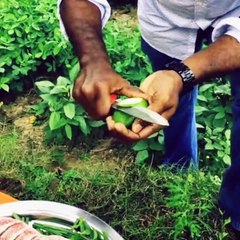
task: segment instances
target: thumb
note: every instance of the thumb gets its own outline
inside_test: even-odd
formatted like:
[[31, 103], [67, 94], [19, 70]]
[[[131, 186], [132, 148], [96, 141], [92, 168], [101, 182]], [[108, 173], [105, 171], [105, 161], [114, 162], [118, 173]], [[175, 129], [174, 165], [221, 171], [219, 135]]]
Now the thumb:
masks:
[[144, 99], [147, 100], [149, 99], [149, 96], [137, 87], [131, 85], [127, 85], [129, 86], [124, 87], [120, 90], [120, 94], [124, 95], [128, 97], [139, 97]]

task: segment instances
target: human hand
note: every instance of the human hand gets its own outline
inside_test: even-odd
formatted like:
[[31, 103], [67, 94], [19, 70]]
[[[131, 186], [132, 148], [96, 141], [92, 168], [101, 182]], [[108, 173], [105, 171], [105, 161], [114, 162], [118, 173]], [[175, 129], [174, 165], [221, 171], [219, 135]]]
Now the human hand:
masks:
[[140, 89], [133, 86], [126, 80], [117, 74], [109, 65], [97, 64], [93, 64], [90, 66], [86, 67], [81, 70], [81, 74], [75, 82], [73, 90], [73, 96], [76, 101], [81, 104], [87, 113], [94, 119], [102, 119], [106, 117], [109, 113], [112, 104], [111, 99], [111, 95], [114, 94], [124, 95], [130, 97], [141, 97], [146, 99], [146, 95]]
[[[148, 108], [160, 114], [168, 120], [172, 117], [176, 110], [178, 105], [179, 97], [180, 93], [182, 89], [182, 81], [179, 75], [173, 71], [157, 71], [145, 79], [141, 85], [140, 88], [142, 91], [149, 95], [148, 102], [149, 100], [149, 106]], [[129, 142], [138, 141], [146, 138], [164, 127], [156, 124], [150, 124], [145, 122], [138, 119], [133, 123], [131, 130], [126, 128], [122, 123], [115, 123], [111, 117], [107, 117], [107, 122], [108, 128], [111, 132], [113, 136], [125, 142]]]

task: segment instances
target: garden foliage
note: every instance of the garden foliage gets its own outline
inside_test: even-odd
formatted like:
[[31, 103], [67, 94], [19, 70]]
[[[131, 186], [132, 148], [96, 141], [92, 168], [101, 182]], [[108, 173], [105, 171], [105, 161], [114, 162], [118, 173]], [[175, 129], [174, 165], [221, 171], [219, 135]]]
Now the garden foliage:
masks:
[[34, 0], [24, 0], [20, 1], [14, 0], [1, 0], [0, 5], [0, 30], [1, 34], [0, 39], [0, 49], [1, 53], [0, 58], [0, 88], [9, 91], [9, 86], [17, 90], [22, 90], [22, 88], [24, 81], [30, 81], [39, 76], [44, 75], [48, 72], [54, 72], [57, 70], [63, 70], [71, 65], [74, 58], [70, 44], [65, 40], [60, 31], [57, 19], [57, 15], [56, 0], [44, 0], [40, 1]]
[[[223, 239], [229, 234], [225, 232], [224, 222], [220, 221], [221, 215], [215, 205], [220, 184], [220, 178], [204, 172], [173, 173], [162, 168], [152, 169], [146, 167], [134, 168], [128, 165], [112, 173], [103, 174], [97, 169], [94, 175], [89, 176], [89, 171], [77, 170], [70, 170], [62, 172], [48, 170], [47, 165], [61, 166], [61, 152], [52, 153], [45, 151], [37, 156], [35, 152], [26, 152], [19, 148], [18, 134], [14, 132], [12, 136], [0, 135], [0, 151], [1, 175], [7, 177], [14, 176], [24, 183], [24, 192], [15, 197], [23, 199], [45, 199], [63, 202], [82, 207], [96, 214], [115, 228], [127, 239]], [[32, 0], [0, 0], [0, 7], [0, 89], [7, 91], [17, 90], [22, 91], [23, 83], [34, 80], [41, 102], [33, 108], [39, 119], [48, 119], [47, 135], [59, 142], [66, 140], [75, 140], [80, 136], [88, 136], [95, 131], [105, 131], [105, 123], [101, 121], [92, 121], [80, 105], [75, 103], [71, 95], [73, 83], [79, 73], [80, 69], [70, 45], [62, 35], [60, 31], [56, 11], [56, 0], [44, 0], [40, 1]], [[204, 84], [199, 89], [198, 103], [196, 109], [199, 135], [199, 154], [200, 164], [214, 170], [219, 175], [224, 167], [229, 164], [231, 116], [231, 103], [229, 82], [227, 77]], [[133, 84], [139, 86], [141, 82], [152, 70], [147, 58], [140, 50], [140, 34], [138, 28], [134, 25], [129, 26], [125, 21], [118, 21], [111, 19], [104, 30], [104, 37], [107, 49], [114, 69]], [[155, 134], [148, 139], [134, 144], [133, 149], [136, 153], [136, 161], [139, 165], [158, 156], [160, 162], [163, 154], [163, 136], [162, 131]], [[16, 190], [11, 193], [16, 194]]]
[[[60, 31], [57, 16], [56, 0], [45, 0], [39, 1], [33, 0], [13, 1], [1, 0], [0, 5], [0, 47], [1, 51], [0, 60], [0, 88], [9, 92], [9, 88], [21, 90], [22, 83], [28, 81], [34, 81], [40, 77], [44, 81], [37, 81], [36, 85], [43, 101], [34, 108], [38, 116], [44, 115], [49, 121], [48, 133], [57, 138], [75, 139], [76, 134], [89, 135], [95, 128], [98, 132], [100, 127], [105, 123], [92, 121], [80, 106], [73, 101], [71, 94], [73, 83], [78, 74], [78, 63], [70, 45], [62, 35]], [[198, 105], [196, 109], [199, 134], [199, 144], [200, 150], [199, 157], [203, 166], [208, 165], [218, 168], [229, 164], [231, 116], [231, 106], [229, 81], [225, 78], [212, 83], [208, 83], [200, 87], [198, 101]], [[139, 86], [141, 82], [151, 71], [151, 67], [145, 55], [140, 50], [140, 33], [135, 24], [130, 26], [124, 21], [118, 21], [111, 19], [104, 30], [104, 38], [110, 59], [115, 70], [133, 84]], [[159, 153], [163, 153], [163, 134], [160, 132], [146, 140], [138, 142], [133, 148], [136, 153], [136, 160], [138, 164], [142, 164], [148, 159], [159, 157]], [[53, 72], [56, 79], [52, 80]], [[217, 167], [215, 161], [219, 163]]]

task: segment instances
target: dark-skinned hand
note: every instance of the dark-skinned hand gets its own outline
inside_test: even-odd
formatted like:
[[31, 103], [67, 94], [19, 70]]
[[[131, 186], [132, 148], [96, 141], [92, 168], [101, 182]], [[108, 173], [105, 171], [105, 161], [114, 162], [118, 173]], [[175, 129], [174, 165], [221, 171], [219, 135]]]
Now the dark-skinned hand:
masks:
[[106, 118], [109, 114], [112, 102], [111, 101], [111, 94], [124, 95], [130, 97], [141, 97], [146, 99], [148, 97], [140, 89], [133, 86], [126, 80], [117, 74], [111, 67], [107, 66], [101, 66], [97, 64], [90, 67], [87, 67], [81, 71], [81, 75], [76, 79], [73, 90], [73, 96], [76, 101], [82, 105], [85, 110], [93, 119], [97, 120]]

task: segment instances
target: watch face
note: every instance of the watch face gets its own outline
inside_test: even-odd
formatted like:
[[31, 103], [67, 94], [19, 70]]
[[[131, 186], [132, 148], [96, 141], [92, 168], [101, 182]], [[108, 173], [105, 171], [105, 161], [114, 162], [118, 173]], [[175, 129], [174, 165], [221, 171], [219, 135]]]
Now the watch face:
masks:
[[191, 70], [189, 69], [190, 70], [186, 70], [182, 72], [183, 77], [183, 81], [186, 82], [190, 82], [194, 81], [195, 78]]

